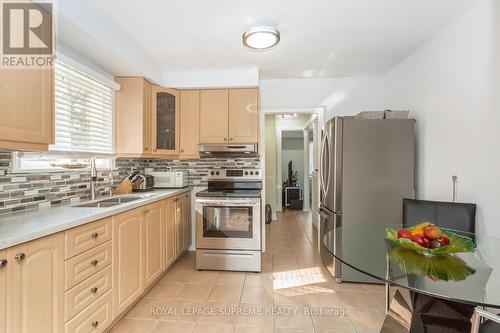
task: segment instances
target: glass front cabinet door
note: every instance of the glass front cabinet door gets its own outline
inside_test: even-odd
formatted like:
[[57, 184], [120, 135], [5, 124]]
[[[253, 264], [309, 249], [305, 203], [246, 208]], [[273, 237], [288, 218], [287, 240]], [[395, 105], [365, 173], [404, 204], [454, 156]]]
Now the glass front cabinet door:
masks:
[[158, 86], [154, 86], [152, 90], [153, 91], [152, 102], [152, 123], [152, 136], [153, 154], [164, 155], [177, 155], [179, 151], [179, 91], [174, 89], [166, 88]]

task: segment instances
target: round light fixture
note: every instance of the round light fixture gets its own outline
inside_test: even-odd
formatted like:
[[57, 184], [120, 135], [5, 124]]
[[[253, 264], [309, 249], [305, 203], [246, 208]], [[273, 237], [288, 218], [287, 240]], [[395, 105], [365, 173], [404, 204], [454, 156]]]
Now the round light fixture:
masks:
[[248, 30], [243, 34], [243, 44], [248, 48], [254, 50], [267, 50], [271, 49], [277, 45], [280, 41], [280, 35], [279, 31], [271, 27], [265, 26], [259, 26]]

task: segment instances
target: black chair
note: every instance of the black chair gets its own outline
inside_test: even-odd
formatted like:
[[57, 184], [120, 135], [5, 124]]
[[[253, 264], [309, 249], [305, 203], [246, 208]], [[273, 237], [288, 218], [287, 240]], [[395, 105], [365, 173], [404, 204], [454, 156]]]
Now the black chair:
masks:
[[403, 199], [403, 225], [408, 226], [412, 226], [425, 221], [428, 221], [442, 227], [466, 232], [475, 233], [475, 223], [476, 205], [468, 203], [457, 203], [419, 200], [411, 199]]
[[[475, 220], [476, 204], [431, 201], [408, 199], [403, 199], [403, 225], [408, 226], [412, 226], [427, 221], [431, 222], [442, 227], [459, 231], [475, 233]], [[463, 332], [463, 329], [470, 329], [470, 319], [474, 313], [474, 308], [468, 305], [463, 304], [432, 297], [418, 293], [410, 292], [412, 304], [414, 310], [411, 323], [412, 332], [434, 332], [432, 328], [441, 321], [446, 321], [449, 327], [455, 327], [448, 332]]]

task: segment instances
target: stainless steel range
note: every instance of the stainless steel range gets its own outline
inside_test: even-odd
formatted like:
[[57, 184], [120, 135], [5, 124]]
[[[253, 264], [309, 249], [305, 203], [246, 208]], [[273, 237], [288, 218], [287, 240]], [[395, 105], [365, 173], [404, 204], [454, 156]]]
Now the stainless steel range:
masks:
[[261, 203], [262, 175], [260, 169], [218, 169], [210, 172], [208, 176], [208, 189], [196, 194], [196, 269], [218, 270], [249, 271], [261, 272]]

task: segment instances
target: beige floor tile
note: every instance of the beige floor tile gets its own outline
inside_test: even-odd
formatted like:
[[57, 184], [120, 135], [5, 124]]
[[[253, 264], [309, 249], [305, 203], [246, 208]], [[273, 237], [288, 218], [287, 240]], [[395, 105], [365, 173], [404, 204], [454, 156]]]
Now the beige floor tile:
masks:
[[274, 333], [274, 331], [272, 327], [252, 326], [235, 326], [234, 329], [234, 333]]
[[[385, 305], [386, 299], [385, 293], [377, 292], [372, 292], [368, 294], [375, 300], [375, 301], [379, 307], [383, 310], [385, 309]], [[391, 299], [392, 301], [392, 297], [391, 295]]]
[[352, 308], [375, 308], [379, 309], [379, 307], [375, 301], [367, 292], [361, 291], [353, 291], [344, 290], [340, 291], [337, 291], [337, 293], [345, 307]]
[[252, 304], [273, 304], [273, 292], [271, 288], [263, 287], [244, 286], [241, 299], [241, 303]]
[[385, 317], [384, 313], [379, 309], [367, 309], [351, 309], [351, 318], [355, 327], [358, 332], [379, 332], [383, 324]]
[[305, 330], [301, 329], [283, 328], [276, 328], [275, 333], [312, 333], [316, 332], [312, 329], [307, 329]]
[[210, 294], [208, 298], [209, 301], [230, 302], [239, 302], [240, 300], [243, 287], [242, 286], [233, 286], [215, 285], [212, 289]]
[[178, 294], [184, 285], [184, 283], [180, 282], [161, 281], [155, 285], [146, 295], [146, 297], [163, 298], [174, 299]]
[[114, 326], [110, 333], [147, 333], [151, 332], [153, 328], [157, 325], [158, 321], [147, 320], [133, 319], [123, 318]]
[[243, 286], [245, 278], [246, 273], [242, 272], [220, 272], [215, 282], [216, 285], [223, 286]]
[[239, 306], [241, 311], [237, 318], [236, 323], [237, 325], [254, 326], [259, 326], [274, 327], [274, 317], [272, 313], [271, 309], [269, 305], [263, 305], [247, 304], [241, 303]]
[[347, 291], [356, 291], [365, 290], [363, 284], [357, 283], [352, 283], [344, 282], [340, 283], [333, 281], [333, 287], [337, 290], [342, 291], [346, 290]]
[[190, 333], [193, 331], [196, 324], [195, 322], [190, 322], [170, 321], [164, 321], [158, 323], [151, 333]]
[[196, 322], [204, 306], [205, 302], [198, 301], [178, 300], [174, 300], [170, 305], [167, 312], [158, 318], [162, 321], [177, 321]]
[[209, 295], [213, 285], [207, 284], [195, 284], [187, 283], [183, 285], [183, 286], [175, 299], [180, 299], [200, 301], [206, 301]]
[[204, 306], [205, 310], [203, 314], [198, 317], [198, 322], [206, 322], [222, 324], [233, 325], [236, 323], [237, 315], [236, 311], [237, 311], [239, 307], [239, 303], [217, 302], [207, 302]]
[[245, 279], [244, 285], [247, 286], [255, 286], [268, 287], [272, 287], [273, 285], [273, 277], [272, 273], [247, 273]]
[[162, 278], [162, 281], [181, 282], [188, 282], [191, 278], [191, 277], [194, 272], [193, 270], [179, 269], [174, 269], [170, 271]]
[[219, 274], [219, 272], [215, 271], [194, 271], [190, 278], [189, 283], [204, 284], [214, 284]]
[[290, 306], [279, 306], [277, 311], [282, 311], [275, 316], [275, 323], [277, 328], [285, 328], [306, 329], [310, 330], [314, 328], [311, 316], [307, 314], [307, 308], [303, 308]]
[[307, 289], [302, 286], [295, 287], [278, 289], [274, 290], [274, 305], [289, 305], [304, 306], [308, 306], [307, 295]]
[[198, 322], [193, 332], [196, 333], [232, 333], [233, 331], [234, 326], [232, 325], [227, 325], [208, 323]]
[[172, 304], [173, 300], [169, 299], [152, 298], [148, 298], [144, 297], [126, 314], [125, 318], [136, 319], [141, 319], [158, 320], [160, 317], [154, 310], [158, 308], [166, 308]]
[[364, 289], [369, 292], [385, 292], [385, 285], [383, 284], [363, 284]]
[[350, 332], [355, 333], [356, 330], [349, 316], [346, 312], [344, 308], [336, 308], [316, 307], [311, 309], [313, 322], [315, 327], [316, 331], [321, 330], [335, 330], [338, 332]]

